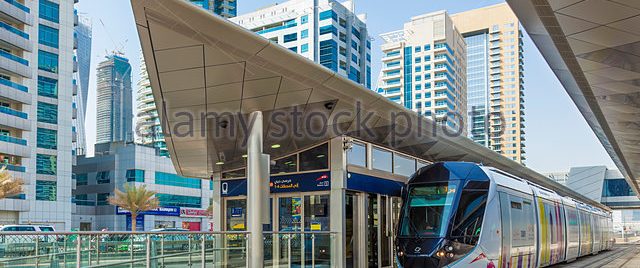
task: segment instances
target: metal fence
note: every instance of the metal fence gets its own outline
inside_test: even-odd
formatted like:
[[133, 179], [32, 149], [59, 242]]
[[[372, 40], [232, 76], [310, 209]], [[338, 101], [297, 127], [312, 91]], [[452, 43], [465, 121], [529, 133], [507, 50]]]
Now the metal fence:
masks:
[[[247, 257], [250, 252], [247, 241], [249, 237], [248, 232], [53, 232], [49, 233], [37, 232], [0, 232], [0, 267], [178, 267], [247, 267]], [[331, 267], [331, 246], [336, 234], [328, 232], [265, 232], [264, 237], [264, 267]]]

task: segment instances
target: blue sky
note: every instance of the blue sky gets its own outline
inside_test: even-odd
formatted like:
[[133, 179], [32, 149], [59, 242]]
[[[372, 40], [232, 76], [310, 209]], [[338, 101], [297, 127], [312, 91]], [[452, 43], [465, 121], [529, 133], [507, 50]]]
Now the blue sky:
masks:
[[[530, 39], [525, 34], [525, 78], [526, 146], [527, 166], [539, 172], [565, 171], [574, 166], [598, 165], [615, 166], [571, 100]], [[95, 68], [98, 62], [102, 60], [107, 52], [123, 46], [123, 52], [131, 61], [135, 93], [140, 70], [140, 44], [134, 24], [129, 0], [109, 0], [109, 5], [102, 1], [83, 0], [78, 6], [79, 12], [93, 18], [92, 68], [87, 119], [87, 139], [89, 154], [93, 154], [93, 144], [95, 140]], [[367, 22], [369, 33], [374, 39], [372, 46], [372, 77], [377, 79], [381, 54], [378, 48], [381, 43], [379, 34], [400, 29], [410, 17], [439, 10], [447, 10], [450, 14], [503, 2], [498, 0], [458, 0], [454, 1], [430, 0], [403, 0], [401, 5], [389, 9], [388, 0], [356, 0], [356, 13], [367, 13]], [[240, 15], [274, 3], [275, 0], [237, 0]]]

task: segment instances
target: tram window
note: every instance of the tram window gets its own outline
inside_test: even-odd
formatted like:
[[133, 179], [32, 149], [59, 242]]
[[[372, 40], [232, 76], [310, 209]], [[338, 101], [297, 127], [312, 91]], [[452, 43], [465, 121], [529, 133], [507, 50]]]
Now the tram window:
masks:
[[315, 170], [328, 169], [328, 144], [326, 143], [321, 145], [320, 145], [305, 151], [301, 152], [299, 155], [300, 167], [300, 171], [308, 171]]
[[393, 168], [394, 173], [400, 175], [409, 177], [410, 176], [415, 172], [415, 161], [414, 159], [397, 154], [393, 154], [393, 158], [394, 170]]
[[[488, 182], [482, 182], [478, 183], [470, 182], [463, 190], [460, 199], [455, 217], [455, 219], [451, 234], [452, 239], [456, 240], [457, 242], [470, 245], [474, 245], [477, 243], [481, 230], [487, 200], [489, 184]], [[512, 208], [516, 203], [517, 207], [521, 209], [521, 204], [519, 203], [512, 202], [511, 204]]]
[[408, 199], [404, 208], [403, 217], [400, 224], [400, 235], [405, 236], [431, 236], [440, 237], [444, 236], [448, 224], [452, 213], [451, 209], [456, 195], [457, 182], [451, 181], [447, 183], [430, 184], [423, 186], [415, 186], [410, 188]]
[[372, 150], [372, 165], [373, 169], [375, 169], [383, 171], [392, 172], [392, 152], [375, 147]]
[[296, 172], [297, 170], [297, 155], [293, 155], [286, 157], [273, 161], [272, 160], [271, 170], [271, 174], [287, 173]]
[[366, 146], [363, 144], [357, 143], [353, 143], [351, 149], [347, 151], [347, 156], [348, 164], [366, 167], [366, 159], [367, 155], [366, 150]]

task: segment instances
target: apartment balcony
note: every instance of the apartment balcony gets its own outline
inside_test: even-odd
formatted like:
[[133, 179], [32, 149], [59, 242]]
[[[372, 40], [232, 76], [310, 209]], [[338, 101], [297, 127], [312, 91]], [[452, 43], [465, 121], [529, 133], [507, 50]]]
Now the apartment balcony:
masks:
[[499, 47], [495, 47], [490, 49], [489, 54], [490, 56], [499, 55], [501, 51], [501, 48]]
[[17, 75], [28, 78], [31, 78], [31, 70], [29, 67], [29, 62], [23, 58], [10, 53], [0, 49], [0, 68]]
[[0, 41], [6, 44], [15, 48], [27, 51], [32, 51], [31, 44], [29, 41], [29, 35], [23, 31], [12, 26], [4, 22], [0, 21]]
[[223, 1], [221, 5], [219, 6], [226, 9], [231, 10], [235, 9], [236, 7], [232, 5], [229, 4], [231, 3], [227, 1]]
[[402, 65], [400, 64], [396, 65], [390, 65], [392, 66], [385, 65], [382, 69], [382, 71], [386, 71], [399, 70], [402, 68]]
[[389, 55], [387, 54], [381, 58], [384, 63], [385, 61], [398, 60], [402, 58], [402, 56], [399, 52], [398, 54], [393, 54]]
[[30, 157], [31, 153], [30, 149], [27, 145], [27, 141], [24, 139], [18, 137], [14, 137], [5, 135], [0, 135], [0, 153], [5, 154], [17, 156], [26, 158]]
[[76, 49], [78, 48], [78, 41], [77, 36], [74, 32], [73, 44], [73, 48]]
[[[72, 134], [72, 142], [77, 142], [78, 138], [78, 135], [76, 131], [73, 131]], [[77, 110], [76, 111], [77, 113]]]
[[78, 72], [78, 62], [79, 61], [75, 60], [73, 62], [73, 72]]
[[28, 119], [28, 117], [26, 113], [12, 109], [12, 108], [0, 106], [0, 114], [3, 116], [0, 116], [0, 125], [2, 125], [22, 130], [29, 131], [31, 130], [31, 123]]
[[138, 106], [139, 111], [141, 112], [145, 112], [156, 109], [155, 103], [151, 103], [147, 104]]
[[0, 79], [0, 97], [8, 99], [25, 104], [32, 104], [32, 96], [28, 93], [28, 89], [26, 86], [1, 78]]
[[72, 86], [73, 95], [77, 96], [78, 94], [78, 89], [79, 87], [77, 83], [73, 83]]
[[499, 62], [501, 61], [501, 57], [499, 55], [495, 55], [490, 57], [490, 62]]
[[78, 26], [79, 24], [79, 18], [77, 12], [78, 11], [74, 9], [74, 26]]
[[72, 119], [77, 119], [77, 115], [78, 111], [77, 108], [73, 107], [75, 108], [72, 108]]
[[13, 22], [31, 25], [33, 24], [33, 20], [29, 8], [15, 0], [0, 0], [0, 17], [6, 20], [12, 21]]

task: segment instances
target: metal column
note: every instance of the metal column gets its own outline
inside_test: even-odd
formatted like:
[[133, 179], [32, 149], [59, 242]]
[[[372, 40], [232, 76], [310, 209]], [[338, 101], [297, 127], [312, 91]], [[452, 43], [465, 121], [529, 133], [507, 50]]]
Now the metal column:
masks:
[[269, 217], [268, 213], [269, 202], [269, 156], [262, 153], [263, 145], [263, 117], [260, 111], [250, 113], [249, 120], [250, 125], [247, 146], [247, 222], [249, 234], [249, 267], [256, 268], [263, 267], [264, 256], [263, 224], [268, 223]]

